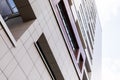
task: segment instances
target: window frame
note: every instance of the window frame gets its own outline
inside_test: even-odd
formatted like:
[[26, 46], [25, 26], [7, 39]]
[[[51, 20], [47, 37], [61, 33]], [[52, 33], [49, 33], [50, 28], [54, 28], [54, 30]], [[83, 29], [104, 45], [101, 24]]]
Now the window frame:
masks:
[[[70, 8], [70, 3], [69, 5], [68, 0], [49, 0], [49, 1], [51, 4], [52, 9], [57, 22], [60, 30], [61, 32], [62, 37], [63, 35], [63, 39], [64, 41], [69, 54], [74, 67], [77, 75], [79, 79], [81, 79], [83, 72], [84, 71], [80, 72], [79, 64], [78, 66], [79, 60], [80, 53], [82, 55], [83, 59], [83, 66], [85, 63], [86, 56], [83, 48], [82, 45], [80, 38], [78, 37], [79, 35], [77, 31], [77, 28], [75, 23], [74, 18], [72, 14], [72, 12]], [[60, 14], [58, 10], [57, 6], [60, 1], [63, 1], [66, 9], [67, 13], [68, 14], [72, 29], [75, 35], [75, 37], [77, 41], [79, 47], [77, 59], [76, 58], [70, 44], [68, 39], [67, 36], [66, 32], [64, 28], [63, 21], [61, 19]]]
[[[65, 6], [63, 1], [62, 0], [57, 4], [57, 8], [61, 19], [64, 27], [64, 29], [67, 35], [67, 37], [69, 41], [71, 47], [73, 51], [76, 58], [77, 59], [79, 48], [75, 35], [73, 31], [72, 26], [69, 19]], [[64, 9], [62, 12], [63, 7]]]
[[[14, 0], [15, 5], [17, 6], [18, 11], [17, 15], [16, 13], [13, 15], [9, 15], [11, 16], [7, 15], [9, 16], [6, 18], [6, 20], [4, 19], [2, 15], [1, 16], [2, 11], [0, 14], [0, 23], [5, 32], [13, 45], [15, 47], [18, 45], [16, 43], [17, 41], [24, 33], [28, 28], [28, 27], [31, 27], [27, 25], [24, 27], [27, 27], [27, 29], [24, 29], [24, 31], [21, 31], [21, 35], [18, 35], [18, 38], [15, 37], [15, 34], [14, 36], [11, 30], [7, 24], [7, 22], [6, 21], [7, 19], [11, 19], [13, 18], [20, 17], [24, 19], [22, 24], [26, 23], [27, 22], [31, 24], [32, 23], [33, 23], [36, 18], [35, 14], [29, 1], [29, 0]], [[23, 14], [20, 13], [22, 12], [24, 12], [22, 11], [27, 11]], [[27, 3], [24, 4], [22, 4], [24, 1]], [[8, 6], [9, 5], [5, 5], [9, 8], [10, 5]], [[21, 9], [20, 5], [21, 7], [21, 3], [22, 5], [23, 6]], [[30, 12], [30, 14], [27, 14], [27, 12]], [[28, 11], [24, 10], [27, 9], [28, 8]], [[27, 8], [25, 5], [27, 4]], [[17, 26], [18, 25], [14, 26], [17, 27]], [[5, 4], [7, 4], [6, 2]], [[23, 9], [24, 7], [25, 9]], [[11, 12], [9, 13], [11, 14]], [[25, 17], [27, 18], [24, 18]]]

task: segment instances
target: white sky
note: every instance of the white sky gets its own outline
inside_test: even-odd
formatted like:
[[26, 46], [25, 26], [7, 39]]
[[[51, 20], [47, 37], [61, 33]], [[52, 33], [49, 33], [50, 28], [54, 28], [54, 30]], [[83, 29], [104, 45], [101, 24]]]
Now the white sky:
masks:
[[96, 2], [96, 3], [98, 10], [99, 15], [102, 27], [102, 39], [103, 37], [102, 42], [102, 80], [120, 80], [120, 0], [95, 0]]

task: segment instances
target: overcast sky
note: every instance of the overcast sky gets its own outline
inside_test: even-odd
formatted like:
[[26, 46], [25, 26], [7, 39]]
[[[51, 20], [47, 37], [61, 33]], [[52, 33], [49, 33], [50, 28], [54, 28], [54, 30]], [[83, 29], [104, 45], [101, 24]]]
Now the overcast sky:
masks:
[[96, 2], [96, 3], [98, 10], [99, 15], [102, 27], [102, 80], [120, 80], [120, 0], [95, 0]]

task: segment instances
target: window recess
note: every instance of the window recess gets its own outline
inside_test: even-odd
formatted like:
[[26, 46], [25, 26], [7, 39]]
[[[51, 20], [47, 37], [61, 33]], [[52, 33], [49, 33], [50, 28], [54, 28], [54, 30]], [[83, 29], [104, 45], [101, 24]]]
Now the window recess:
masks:
[[67, 35], [67, 37], [71, 46], [72, 49], [75, 54], [76, 59], [77, 58], [79, 47], [75, 37], [75, 35], [72, 29], [72, 28], [68, 15], [64, 4], [62, 0], [58, 3], [57, 7], [62, 21], [64, 26], [65, 31]]
[[80, 53], [79, 63], [78, 63], [81, 73], [83, 69], [83, 58], [81, 54]]
[[[14, 36], [15, 40], [18, 40], [20, 37], [28, 28], [32, 23], [35, 18], [36, 20], [36, 18], [33, 11], [31, 6], [28, 0], [0, 0], [0, 13], [3, 19], [7, 25], [13, 36]], [[4, 25], [3, 26], [4, 28]]]
[[36, 43], [37, 45], [37, 49], [40, 50], [40, 56], [43, 56], [40, 58], [44, 59], [43, 63], [44, 61], [47, 69], [48, 69], [48, 73], [49, 72], [52, 79], [53, 80], [64, 80], [64, 78], [58, 65], [52, 52], [46, 39], [44, 34], [42, 34]]

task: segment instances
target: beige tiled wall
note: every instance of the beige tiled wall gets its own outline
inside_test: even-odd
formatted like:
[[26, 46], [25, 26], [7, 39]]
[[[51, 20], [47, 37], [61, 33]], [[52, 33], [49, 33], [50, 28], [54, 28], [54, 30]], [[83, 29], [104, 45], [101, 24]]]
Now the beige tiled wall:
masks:
[[44, 64], [38, 53], [34, 44], [34, 42], [36, 42], [42, 33], [44, 33], [51, 49], [58, 64], [63, 75], [65, 79], [66, 80], [78, 80], [76, 73], [71, 60], [68, 52], [66, 47], [62, 36], [55, 18], [51, 8], [48, 0], [29, 0], [36, 16], [37, 18], [33, 23], [18, 40], [16, 43], [16, 46], [14, 47], [3, 29], [0, 24], [0, 80], [51, 80], [50, 76], [46, 69]]

